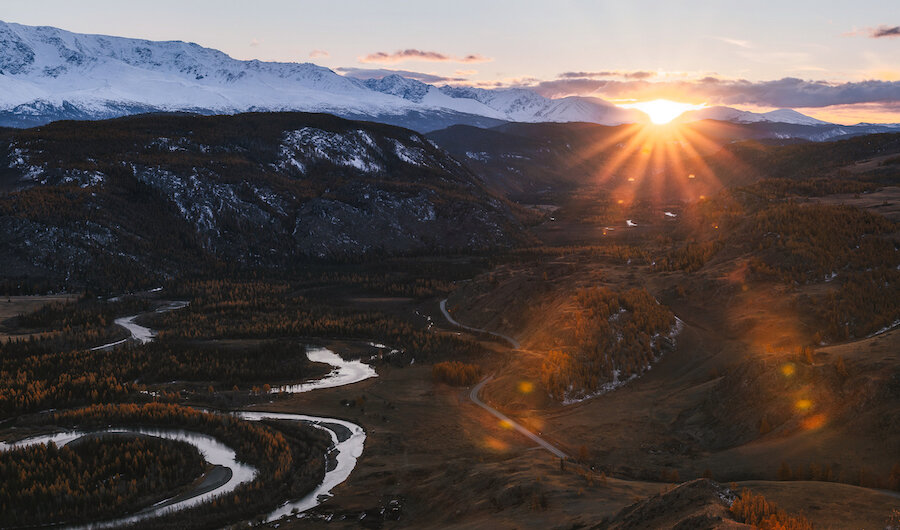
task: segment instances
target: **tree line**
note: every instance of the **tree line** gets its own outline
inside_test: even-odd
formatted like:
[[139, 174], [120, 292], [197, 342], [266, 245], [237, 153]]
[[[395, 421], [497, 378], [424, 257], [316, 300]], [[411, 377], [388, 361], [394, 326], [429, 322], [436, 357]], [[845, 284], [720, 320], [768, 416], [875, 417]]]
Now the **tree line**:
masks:
[[454, 386], [470, 386], [478, 382], [481, 377], [481, 371], [479, 366], [458, 361], [445, 361], [436, 363], [432, 366], [432, 377], [434, 381]]

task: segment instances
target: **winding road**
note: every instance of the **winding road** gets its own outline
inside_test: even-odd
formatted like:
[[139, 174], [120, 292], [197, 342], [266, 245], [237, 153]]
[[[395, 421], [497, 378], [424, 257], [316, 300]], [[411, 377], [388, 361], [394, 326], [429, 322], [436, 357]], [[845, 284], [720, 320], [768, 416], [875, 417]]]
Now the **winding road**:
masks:
[[457, 327], [470, 331], [480, 333], [485, 333], [502, 339], [510, 343], [514, 349], [520, 349], [521, 347], [520, 343], [514, 338], [504, 334], [473, 327], [467, 326], [458, 322], [451, 316], [446, 307], [447, 299], [445, 299], [440, 302], [440, 309], [447, 321]]
[[[568, 458], [567, 454], [517, 422], [483, 402], [479, 397], [482, 389], [494, 377], [491, 375], [483, 379], [471, 389], [469, 396], [471, 401], [517, 431], [548, 451], [556, 457], [564, 459]], [[513, 345], [514, 349], [521, 349], [520, 343], [515, 339], [506, 335], [482, 329], [464, 325], [452, 318], [446, 307], [447, 299], [440, 301], [440, 308], [447, 321], [454, 326], [467, 330], [479, 333], [486, 333], [503, 339]]]
[[494, 376], [488, 376], [472, 388], [469, 395], [470, 399], [477, 405], [483, 408], [506, 424], [510, 425], [513, 429], [517, 431], [533, 441], [557, 457], [564, 459], [568, 458], [568, 455], [558, 448], [554, 446], [534, 433], [482, 401], [479, 396], [482, 389]]

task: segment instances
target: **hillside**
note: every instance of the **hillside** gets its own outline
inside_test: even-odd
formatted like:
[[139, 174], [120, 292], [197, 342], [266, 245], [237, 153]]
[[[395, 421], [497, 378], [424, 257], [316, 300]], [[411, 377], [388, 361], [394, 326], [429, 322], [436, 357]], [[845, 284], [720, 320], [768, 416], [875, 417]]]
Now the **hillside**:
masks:
[[419, 134], [393, 126], [350, 121], [326, 115], [283, 113], [205, 117], [185, 115], [149, 115], [97, 122], [60, 122], [36, 129], [2, 132], [0, 153], [0, 225], [3, 229], [0, 244], [5, 277], [53, 278], [61, 282], [85, 279], [123, 283], [157, 280], [171, 273], [227, 263], [231, 266], [289, 266], [310, 258], [344, 259], [367, 255], [468, 250], [510, 245], [519, 239], [520, 210], [487, 192], [472, 172]]
[[[459, 125], [428, 133], [428, 137], [468, 165], [483, 178], [488, 186], [510, 197], [527, 201], [542, 201], [554, 193], [584, 186], [599, 186], [627, 199], [642, 198], [661, 200], [695, 200], [701, 195], [710, 195], [722, 187], [748, 184], [764, 178], [810, 178], [832, 173], [839, 167], [900, 152], [900, 133], [885, 133], [809, 142], [802, 139], [813, 132], [807, 125], [756, 122], [744, 124], [710, 120], [682, 124], [674, 128], [627, 125], [612, 127], [589, 123], [509, 123], [488, 129]], [[866, 178], [889, 183], [893, 167], [869, 168]], [[693, 173], [691, 183], [685, 180]]]

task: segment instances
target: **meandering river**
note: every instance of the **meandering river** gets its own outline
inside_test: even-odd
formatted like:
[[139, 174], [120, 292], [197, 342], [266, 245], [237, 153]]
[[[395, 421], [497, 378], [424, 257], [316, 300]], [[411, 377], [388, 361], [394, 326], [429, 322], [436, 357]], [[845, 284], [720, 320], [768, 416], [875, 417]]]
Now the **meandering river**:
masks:
[[[191, 493], [185, 498], [167, 499], [129, 516], [68, 528], [89, 529], [113, 528], [199, 505], [217, 496], [229, 493], [241, 485], [254, 480], [258, 470], [237, 460], [234, 450], [213, 437], [204, 434], [177, 429], [131, 428], [112, 428], [97, 430], [75, 430], [33, 437], [12, 443], [0, 442], [0, 451], [38, 444], [54, 443], [60, 447], [85, 436], [118, 433], [130, 433], [186, 442], [197, 448], [208, 463], [229, 471], [216, 482]], [[361, 426], [341, 419], [296, 414], [253, 411], [236, 411], [229, 413], [248, 421], [274, 420], [302, 422], [329, 433], [332, 443], [327, 456], [328, 463], [323, 481], [303, 498], [286, 501], [266, 517], [266, 521], [274, 521], [284, 516], [305, 511], [316, 506], [331, 496], [331, 490], [349, 477], [363, 451], [366, 434]], [[344, 386], [377, 376], [374, 368], [360, 361], [346, 361], [328, 348], [310, 346], [306, 350], [310, 361], [328, 364], [334, 369], [322, 378], [302, 383], [277, 387], [272, 392], [297, 393]], [[129, 331], [131, 338], [99, 346], [94, 349], [111, 348], [131, 340], [143, 343], [152, 341], [157, 333], [133, 322], [139, 315], [116, 319], [115, 323]], [[188, 302], [172, 302], [158, 309], [157, 313], [186, 307]]]

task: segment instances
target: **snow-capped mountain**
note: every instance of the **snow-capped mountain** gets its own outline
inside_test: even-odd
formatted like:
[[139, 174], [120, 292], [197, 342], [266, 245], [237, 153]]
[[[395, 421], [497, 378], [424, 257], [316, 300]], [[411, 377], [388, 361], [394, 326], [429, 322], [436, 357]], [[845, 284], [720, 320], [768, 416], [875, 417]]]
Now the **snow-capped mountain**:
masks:
[[[0, 21], [0, 126], [27, 127], [64, 119], [92, 120], [149, 112], [190, 112], [202, 114], [230, 114], [249, 111], [298, 111], [330, 113], [347, 118], [377, 121], [427, 132], [458, 124], [491, 127], [508, 122], [588, 122], [606, 125], [647, 122], [647, 115], [637, 110], [621, 108], [598, 98], [572, 96], [558, 99], [547, 98], [528, 88], [490, 89], [432, 85], [396, 75], [364, 80], [348, 77], [312, 63], [289, 63], [236, 60], [220, 51], [181, 41], [164, 42], [74, 33], [56, 28], [28, 26]], [[774, 127], [772, 137], [824, 140], [842, 136], [894, 130], [890, 124], [833, 125], [786, 108], [760, 114], [721, 106], [684, 113], [677, 121], [720, 120], [756, 127]]]
[[810, 117], [791, 109], [779, 109], [763, 113], [756, 113], [723, 106], [715, 106], [686, 112], [677, 119], [681, 123], [709, 119], [739, 123], [757, 123], [761, 122], [782, 123], [797, 125], [833, 125], [827, 122]]
[[528, 89], [505, 89], [491, 90], [434, 86], [397, 76], [365, 81], [342, 76], [327, 68], [308, 63], [286, 63], [236, 60], [219, 51], [180, 41], [161, 42], [96, 35], [78, 34], [51, 27], [36, 27], [0, 22], [0, 126], [30, 126], [60, 119], [100, 119], [129, 114], [158, 111], [189, 111], [203, 114], [292, 110], [330, 113], [346, 117], [387, 122], [427, 131], [458, 123], [488, 126], [508, 121], [588, 121], [610, 125], [645, 120], [643, 115], [591, 98], [547, 99]]
[[744, 125], [752, 129], [754, 136], [781, 140], [798, 139], [818, 142], [869, 134], [897, 132], [900, 125], [892, 124], [861, 123], [854, 125], [838, 125], [810, 117], [791, 109], [779, 109], [762, 113], [756, 113], [723, 106], [714, 106], [684, 113], [676, 119], [677, 122], [686, 123], [704, 120], [718, 120]]

